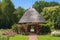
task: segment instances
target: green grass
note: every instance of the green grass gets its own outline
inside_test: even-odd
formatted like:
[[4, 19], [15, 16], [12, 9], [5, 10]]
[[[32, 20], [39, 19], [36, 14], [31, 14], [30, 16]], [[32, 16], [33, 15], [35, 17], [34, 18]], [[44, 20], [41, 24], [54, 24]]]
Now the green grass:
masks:
[[28, 40], [28, 36], [24, 35], [17, 35], [13, 37], [8, 38], [10, 39], [8, 40]]
[[8, 37], [1, 34], [7, 31], [8, 30], [0, 29], [0, 38], [1, 40], [6, 39], [7, 40], [7, 38], [10, 40], [28, 40], [28, 36], [24, 35], [17, 35], [10, 37]]
[[[6, 39], [5, 38], [9, 38], [9, 40], [29, 40], [28, 36], [25, 35], [16, 35], [11, 37], [3, 36], [1, 34], [7, 30], [0, 30], [0, 35], [1, 35], [0, 37], [0, 40]], [[39, 35], [37, 37], [38, 40], [60, 40], [60, 37], [55, 37], [50, 35]], [[2, 37], [1, 36], [2, 36]]]
[[0, 40], [28, 40], [28, 36], [24, 35], [18, 35], [10, 37], [8, 36], [0, 35]]
[[60, 40], [60, 37], [56, 37], [49, 35], [38, 35], [37, 39], [38, 37], [38, 40]]

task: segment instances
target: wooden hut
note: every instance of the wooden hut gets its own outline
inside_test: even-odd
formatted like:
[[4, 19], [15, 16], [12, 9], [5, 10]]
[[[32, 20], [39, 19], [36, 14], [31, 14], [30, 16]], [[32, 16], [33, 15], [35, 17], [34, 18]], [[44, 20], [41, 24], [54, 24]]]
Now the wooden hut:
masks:
[[27, 10], [19, 21], [18, 24], [23, 26], [23, 24], [27, 24], [26, 30], [28, 31], [26, 32], [30, 32], [31, 28], [31, 26], [34, 26], [34, 32], [37, 33], [38, 33], [38, 32], [40, 29], [39, 25], [40, 27], [39, 23], [46, 23], [45, 19], [33, 8], [31, 8]]

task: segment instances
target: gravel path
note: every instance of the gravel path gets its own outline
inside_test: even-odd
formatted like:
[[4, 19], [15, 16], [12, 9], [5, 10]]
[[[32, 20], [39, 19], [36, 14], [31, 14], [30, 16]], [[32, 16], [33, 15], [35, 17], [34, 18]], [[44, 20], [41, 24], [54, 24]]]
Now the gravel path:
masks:
[[35, 34], [30, 34], [29, 36], [29, 40], [37, 40], [37, 35]]

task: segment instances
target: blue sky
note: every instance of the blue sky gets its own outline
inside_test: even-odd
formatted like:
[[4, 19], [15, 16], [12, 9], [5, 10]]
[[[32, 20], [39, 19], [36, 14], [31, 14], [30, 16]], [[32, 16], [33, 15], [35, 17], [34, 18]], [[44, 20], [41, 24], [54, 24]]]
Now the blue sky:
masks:
[[[12, 0], [12, 1], [15, 6], [16, 9], [18, 6], [24, 7], [22, 8], [27, 9], [31, 7], [37, 0]], [[49, 2], [53, 1], [58, 2], [60, 3], [60, 0], [44, 0], [48, 2]]]
[[12, 0], [13, 4], [14, 3], [16, 9], [18, 6], [20, 6], [26, 9], [30, 8], [36, 1], [37, 0]]
[[[31, 7], [37, 0], [11, 0], [13, 3], [16, 9], [17, 8], [20, 6], [24, 8], [25, 9], [27, 9]], [[60, 3], [60, 0], [44, 0], [48, 2], [54, 1]], [[2, 0], [0, 0], [0, 1], [1, 1]]]

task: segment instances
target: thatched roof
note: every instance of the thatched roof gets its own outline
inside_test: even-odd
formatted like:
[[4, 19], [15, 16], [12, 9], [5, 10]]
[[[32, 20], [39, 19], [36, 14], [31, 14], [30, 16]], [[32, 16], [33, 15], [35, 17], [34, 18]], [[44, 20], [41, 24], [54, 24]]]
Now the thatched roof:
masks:
[[25, 13], [19, 21], [18, 23], [24, 23], [35, 22], [45, 23], [45, 19], [33, 8], [31, 8], [26, 12]]

